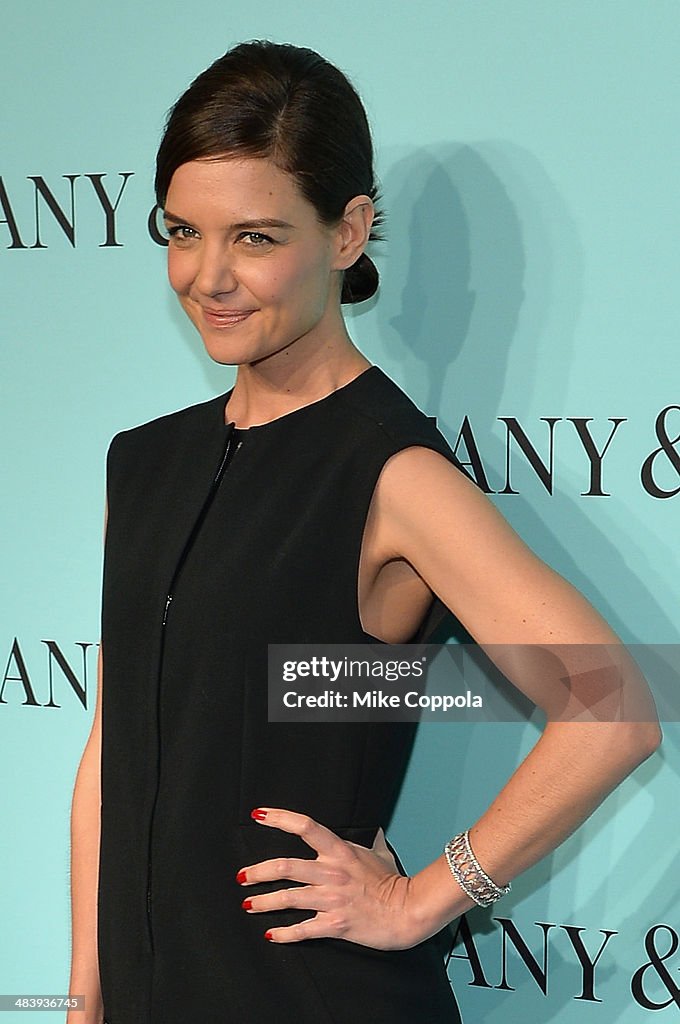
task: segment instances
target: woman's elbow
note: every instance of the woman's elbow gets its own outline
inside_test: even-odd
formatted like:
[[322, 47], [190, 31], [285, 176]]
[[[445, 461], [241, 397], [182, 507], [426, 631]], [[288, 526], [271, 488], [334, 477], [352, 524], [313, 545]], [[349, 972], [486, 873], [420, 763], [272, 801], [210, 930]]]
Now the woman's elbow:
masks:
[[627, 749], [631, 762], [631, 770], [645, 761], [660, 747], [663, 737], [659, 721], [645, 721], [643, 722], [630, 723], [630, 727], [627, 742]]

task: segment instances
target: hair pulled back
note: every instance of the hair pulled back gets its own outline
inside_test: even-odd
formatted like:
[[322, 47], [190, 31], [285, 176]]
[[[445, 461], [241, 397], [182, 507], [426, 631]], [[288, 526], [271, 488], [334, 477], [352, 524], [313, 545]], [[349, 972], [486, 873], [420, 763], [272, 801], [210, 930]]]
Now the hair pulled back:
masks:
[[[155, 188], [157, 204], [163, 209], [172, 175], [179, 166], [195, 159], [236, 156], [268, 159], [293, 177], [300, 192], [315, 208], [321, 222], [328, 225], [339, 223], [347, 203], [359, 194], [377, 200], [378, 192], [374, 176], [372, 142], [366, 114], [359, 96], [344, 74], [312, 49], [258, 40], [236, 45], [199, 75], [170, 110], [156, 160]], [[372, 296], [378, 288], [378, 272], [372, 260], [365, 253], [344, 273], [341, 302], [358, 303]], [[377, 212], [374, 225], [381, 223], [382, 215]], [[371, 240], [381, 236], [371, 230]]]

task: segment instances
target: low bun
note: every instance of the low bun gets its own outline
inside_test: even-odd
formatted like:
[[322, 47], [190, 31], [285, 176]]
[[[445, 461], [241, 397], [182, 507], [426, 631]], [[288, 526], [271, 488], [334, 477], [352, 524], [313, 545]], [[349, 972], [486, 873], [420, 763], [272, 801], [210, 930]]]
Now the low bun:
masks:
[[341, 296], [341, 304], [355, 304], [366, 300], [375, 294], [379, 285], [379, 276], [377, 268], [369, 256], [364, 252], [355, 263], [345, 271]]

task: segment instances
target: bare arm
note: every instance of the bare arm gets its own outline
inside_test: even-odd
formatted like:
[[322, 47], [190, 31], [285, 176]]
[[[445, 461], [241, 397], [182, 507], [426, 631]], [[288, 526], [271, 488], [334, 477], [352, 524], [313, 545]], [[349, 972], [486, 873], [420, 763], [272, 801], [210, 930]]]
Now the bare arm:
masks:
[[85, 1012], [72, 1010], [67, 1015], [66, 1024], [103, 1024], [103, 1009], [99, 974], [97, 940], [97, 902], [101, 814], [101, 714], [103, 679], [103, 656], [101, 646], [98, 659], [96, 706], [90, 734], [82, 755], [75, 782], [71, 814], [71, 926], [72, 948], [69, 994], [85, 996]]
[[85, 996], [85, 1012], [71, 1011], [67, 1016], [67, 1024], [101, 1024], [103, 1016], [98, 965], [97, 940], [97, 904], [100, 826], [101, 691], [102, 657], [100, 649], [98, 664], [98, 695], [92, 729], [84, 750], [76, 777], [71, 814], [71, 898], [72, 954], [69, 994]]
[[[434, 452], [412, 448], [390, 461], [376, 498], [382, 507], [385, 544], [411, 564], [521, 691], [546, 712], [549, 721], [539, 740], [470, 832], [471, 846], [486, 872], [499, 884], [505, 884], [554, 849], [585, 820], [612, 789], [659, 745], [661, 733], [657, 721], [559, 721], [566, 694], [551, 679], [550, 661], [557, 661], [556, 674], [567, 673], [573, 698], [587, 707], [598, 684], [593, 672], [582, 671], [590, 652], [615, 650], [632, 688], [646, 687], [613, 631], [582, 595], [534, 555], [480, 490]], [[423, 913], [444, 921], [470, 907], [470, 901], [459, 891], [443, 855], [412, 880]]]

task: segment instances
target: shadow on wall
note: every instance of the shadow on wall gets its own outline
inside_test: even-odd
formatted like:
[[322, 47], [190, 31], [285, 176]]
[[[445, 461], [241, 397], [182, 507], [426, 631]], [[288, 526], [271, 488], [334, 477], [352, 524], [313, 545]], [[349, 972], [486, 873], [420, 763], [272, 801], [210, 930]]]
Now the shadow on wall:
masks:
[[495, 417], [508, 374], [516, 373], [518, 361], [525, 371], [526, 383], [533, 390], [536, 361], [548, 318], [555, 318], [553, 287], [553, 234], [559, 234], [560, 258], [568, 270], [560, 284], [561, 305], [572, 312], [559, 318], [563, 342], [559, 351], [550, 351], [552, 376], [563, 384], [570, 357], [569, 340], [580, 295], [580, 262], [574, 230], [550, 181], [534, 182], [542, 173], [531, 156], [524, 157], [534, 163], [531, 176], [513, 166], [519, 159], [516, 147], [487, 142], [476, 147], [447, 145], [413, 153], [392, 163], [384, 182], [388, 221], [388, 264], [376, 309], [380, 332], [388, 354], [409, 366], [419, 383], [419, 400], [430, 409], [441, 409], [443, 395], [457, 404], [473, 399], [475, 415], [483, 421]]
[[[442, 432], [454, 443], [464, 415], [469, 415], [483, 451], [491, 489], [500, 490], [504, 483], [505, 445], [493, 431], [499, 415], [515, 415], [530, 428], [540, 415], [613, 415], [610, 409], [567, 409], [569, 376], [574, 364], [574, 336], [582, 299], [585, 261], [574, 221], [555, 186], [532, 154], [508, 143], [486, 142], [474, 146], [446, 145], [394, 157], [384, 180], [388, 243], [382, 267], [380, 296], [371, 303], [386, 356], [403, 366], [399, 378], [412, 398], [427, 412], [436, 415]], [[677, 636], [677, 629], [659, 597], [628, 568], [629, 557], [651, 531], [628, 507], [625, 519], [615, 511], [605, 532], [588, 516], [588, 500], [606, 502], [608, 498], [579, 498], [580, 485], [556, 474], [549, 526], [522, 493], [501, 497], [496, 504], [533, 549], [586, 594], [627, 642], [656, 642]], [[628, 594], [627, 605], [643, 610], [635, 622], [623, 620], [607, 595]], [[517, 490], [536, 488], [534, 472], [519, 460], [512, 481]], [[608, 590], [605, 595], [594, 582], [588, 552], [597, 552], [597, 566], [605, 568]], [[534, 431], [536, 445], [547, 453], [546, 437]], [[598, 505], [598, 523], [609, 506]], [[651, 545], [658, 548], [663, 539], [655, 536]]]
[[[441, 429], [453, 444], [465, 413], [471, 417], [483, 441], [492, 489], [502, 488], [505, 447], [492, 433], [496, 416], [597, 415], [599, 410], [565, 410], [576, 328], [582, 298], [585, 261], [575, 224], [560, 194], [532, 154], [508, 143], [486, 142], [474, 146], [444, 145], [402, 154], [383, 153], [387, 243], [381, 263], [381, 296], [370, 303], [385, 356], [401, 366], [399, 380], [423, 410], [436, 415]], [[389, 834], [410, 870], [417, 870], [440, 853], [442, 842], [477, 819], [538, 736], [534, 721], [526, 725], [429, 726], [420, 732]], [[588, 514], [587, 499], [561, 489], [570, 481], [556, 481], [549, 525], [521, 494], [500, 498], [499, 508], [536, 552], [584, 592], [627, 642], [657, 641], [659, 634], [673, 636], [673, 624], [655, 595], [627, 565], [627, 555], [647, 528], [630, 516], [612, 515], [612, 532], [604, 532]], [[557, 852], [520, 878], [502, 911], [510, 917], [517, 904], [541, 887], [546, 893], [554, 873], [567, 871], [596, 842], [600, 864], [614, 867], [624, 855], [643, 866], [646, 861], [645, 820], [655, 816], [653, 799], [631, 833], [632, 848], [622, 852], [612, 824], [626, 809], [615, 796]], [[593, 900], [586, 906], [572, 906], [565, 897], [565, 913], [589, 916], [608, 901], [608, 870], [592, 885]], [[663, 764], [663, 753], [640, 769], [622, 794], [621, 801], [652, 785]], [[608, 595], [628, 594], [626, 605], [649, 610], [640, 621], [623, 621]], [[607, 581], [607, 594], [595, 583], [587, 552], [597, 551], [598, 579]], [[649, 877], [649, 890], [663, 903], [664, 879]], [[463, 629], [436, 634], [433, 640], [466, 639]], [[474, 921], [482, 932], [491, 928], [490, 915], [477, 914]], [[533, 413], [532, 399], [537, 398], [541, 412]], [[639, 908], [630, 906], [625, 912], [633, 917]]]

